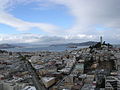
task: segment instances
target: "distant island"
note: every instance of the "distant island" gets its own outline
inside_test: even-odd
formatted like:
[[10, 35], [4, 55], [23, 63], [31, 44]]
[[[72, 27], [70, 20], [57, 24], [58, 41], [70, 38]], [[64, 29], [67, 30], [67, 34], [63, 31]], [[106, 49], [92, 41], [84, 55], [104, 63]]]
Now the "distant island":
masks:
[[70, 48], [77, 48], [79, 46], [89, 46], [97, 44], [98, 42], [93, 41], [89, 41], [87, 42], [77, 43], [73, 43], [61, 44], [54, 44], [49, 46], [53, 46], [56, 47], [59, 46], [64, 46]]
[[[73, 43], [61, 44], [57, 44], [47, 45], [50, 47], [58, 47], [62, 46], [68, 48], [76, 48], [80, 46], [91, 46], [96, 44], [99, 42], [89, 41], [87, 42], [77, 43]], [[30, 47], [30, 46], [33, 47], [38, 46], [36, 47], [41, 46], [41, 45], [25, 44], [0, 44], [0, 49], [6, 49], [13, 48], [17, 48]]]
[[4, 49], [13, 48], [20, 48], [21, 46], [14, 45], [10, 44], [0, 44], [0, 49]]

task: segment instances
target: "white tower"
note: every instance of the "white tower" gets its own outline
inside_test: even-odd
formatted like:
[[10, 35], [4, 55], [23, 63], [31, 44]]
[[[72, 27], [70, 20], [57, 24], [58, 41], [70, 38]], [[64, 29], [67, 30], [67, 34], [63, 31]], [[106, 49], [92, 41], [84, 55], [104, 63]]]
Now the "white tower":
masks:
[[100, 36], [100, 43], [102, 44], [103, 43], [102, 40], [102, 36]]

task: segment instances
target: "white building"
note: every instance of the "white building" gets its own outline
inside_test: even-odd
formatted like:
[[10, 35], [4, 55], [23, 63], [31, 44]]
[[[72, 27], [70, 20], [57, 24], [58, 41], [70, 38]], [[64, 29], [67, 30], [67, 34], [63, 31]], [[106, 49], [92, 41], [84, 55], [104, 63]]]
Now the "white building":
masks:
[[16, 83], [4, 81], [1, 81], [0, 84], [0, 90], [20, 90], [26, 86], [26, 84], [22, 83]]
[[33, 86], [27, 86], [23, 89], [21, 90], [35, 90], [37, 89]]
[[42, 80], [46, 88], [47, 87], [48, 88], [49, 87], [55, 83], [55, 77], [43, 77]]
[[3, 83], [0, 82], [0, 90], [3, 90]]

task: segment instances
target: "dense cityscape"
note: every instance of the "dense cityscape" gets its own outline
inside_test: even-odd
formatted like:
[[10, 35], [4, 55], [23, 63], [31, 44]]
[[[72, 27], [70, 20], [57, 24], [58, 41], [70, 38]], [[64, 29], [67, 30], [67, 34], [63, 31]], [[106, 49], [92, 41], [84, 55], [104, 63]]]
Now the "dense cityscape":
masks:
[[120, 90], [120, 49], [118, 48], [113, 47], [113, 46], [102, 41], [102, 36], [99, 43], [98, 41], [98, 43], [87, 48], [75, 49], [76, 50], [57, 52], [44, 51], [34, 52], [10, 52], [3, 50], [0, 51], [0, 90]]
[[0, 0], [0, 90], [120, 90], [120, 0]]

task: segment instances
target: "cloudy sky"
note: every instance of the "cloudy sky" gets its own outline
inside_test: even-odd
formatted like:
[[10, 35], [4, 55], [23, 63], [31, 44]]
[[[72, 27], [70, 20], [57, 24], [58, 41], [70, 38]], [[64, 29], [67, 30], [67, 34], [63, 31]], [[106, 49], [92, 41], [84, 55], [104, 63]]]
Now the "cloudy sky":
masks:
[[56, 43], [73, 42], [94, 41], [98, 41], [100, 36], [103, 36], [104, 40], [111, 43], [119, 43], [120, 39], [120, 0], [0, 0], [0, 43]]

